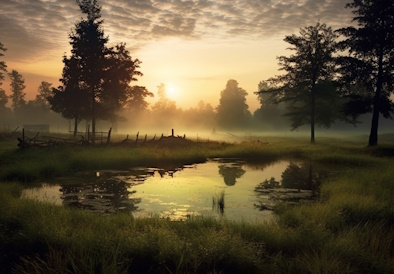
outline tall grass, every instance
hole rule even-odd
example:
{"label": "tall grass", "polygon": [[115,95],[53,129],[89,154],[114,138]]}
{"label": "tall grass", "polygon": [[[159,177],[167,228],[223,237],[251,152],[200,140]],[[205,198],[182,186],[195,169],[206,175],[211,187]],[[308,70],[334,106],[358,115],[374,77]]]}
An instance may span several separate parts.
{"label": "tall grass", "polygon": [[[1,178],[17,182],[0,182],[0,267],[4,272],[29,273],[127,273],[131,272],[158,273],[377,273],[394,273],[394,206],[392,196],[394,192],[394,160],[390,154],[391,144],[376,148],[366,148],[363,144],[348,140],[321,139],[318,144],[310,145],[306,139],[279,139],[268,140],[269,144],[254,142],[231,144],[212,142],[183,148],[151,147],[122,148],[118,147],[65,149],[61,148],[42,150],[21,151],[10,149],[1,150]],[[112,215],[98,214],[18,198],[22,189],[21,182],[63,174],[74,170],[102,168],[126,168],[139,165],[173,165],[202,160],[208,157],[243,157],[255,162],[263,162],[283,158],[307,159],[325,168],[330,175],[321,182],[320,200],[313,204],[302,204],[297,206],[281,205],[275,209],[277,213],[275,221],[266,223],[231,222],[224,219],[194,217],[184,222],[172,222],[154,217],[146,219],[136,219],[124,212]],[[215,201],[219,204],[221,196],[217,195]]]}

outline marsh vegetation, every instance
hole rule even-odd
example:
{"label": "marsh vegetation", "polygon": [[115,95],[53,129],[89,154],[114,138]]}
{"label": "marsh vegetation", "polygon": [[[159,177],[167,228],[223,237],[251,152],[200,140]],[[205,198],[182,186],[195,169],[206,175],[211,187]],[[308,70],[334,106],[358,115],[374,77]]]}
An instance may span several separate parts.
{"label": "marsh vegetation", "polygon": [[[267,142],[257,142],[257,137],[244,142],[229,143],[217,142],[197,142],[185,147],[105,147],[51,148],[40,150],[17,150],[14,141],[1,140],[0,144],[1,164],[0,183],[0,264],[6,272],[28,273],[35,272],[45,273],[49,271],[78,273],[93,272],[111,273],[134,272],[167,273],[204,272],[293,273],[393,273],[394,210],[392,200],[394,175],[393,166],[394,145],[391,136],[382,136],[380,147],[365,147],[362,139],[352,138],[321,138],[318,143],[310,145],[307,138],[285,138],[265,137]],[[29,199],[20,199],[23,189],[44,181],[49,183],[52,179],[87,170],[117,170],[143,166],[163,166],[172,167],[204,162],[209,158],[239,158],[256,165],[264,165],[276,160],[295,159],[306,164],[291,167],[301,173],[309,173],[309,163],[313,161],[313,168],[330,175],[319,177],[319,194],[313,203],[279,203],[273,206],[274,217],[266,222],[244,221],[232,221],[226,218],[214,218],[207,216],[193,216],[182,221],[173,221],[153,215],[148,218],[137,218],[126,212],[118,211],[113,214],[93,212]],[[269,178],[261,178],[260,189],[277,189],[277,184]],[[225,211],[227,207],[228,190],[223,194]],[[221,194],[217,191],[216,203],[221,204]],[[317,182],[313,176],[311,182]]]}

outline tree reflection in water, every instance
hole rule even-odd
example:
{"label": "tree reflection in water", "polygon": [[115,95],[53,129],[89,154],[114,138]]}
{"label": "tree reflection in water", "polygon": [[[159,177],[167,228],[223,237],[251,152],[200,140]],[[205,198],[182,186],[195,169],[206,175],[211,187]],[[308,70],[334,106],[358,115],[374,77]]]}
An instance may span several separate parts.
{"label": "tree reflection in water", "polygon": [[115,175],[112,173],[102,176],[96,176],[96,178],[81,178],[80,184],[66,184],[62,185],[60,190],[62,193],[61,197],[65,205],[101,212],[109,212],[124,211],[129,212],[137,210],[138,208],[137,204],[141,202],[141,198],[132,198],[132,196],[135,192],[127,190],[130,188],[130,184],[115,177],[109,177]]}
{"label": "tree reflection in water", "polygon": [[255,192],[257,192],[260,199],[259,204],[255,204],[255,207],[261,210],[272,210],[278,202],[292,203],[296,203],[313,200],[317,198],[320,184],[320,177],[318,172],[314,172],[312,163],[310,160],[309,164],[298,164],[291,162],[283,172],[281,176],[281,181],[276,181],[273,177],[268,180],[266,180],[255,187]]}
{"label": "tree reflection in water", "polygon": [[231,163],[223,164],[219,165],[219,174],[223,177],[224,181],[227,186],[232,186],[236,184],[236,180],[242,177],[246,171],[242,168],[242,163]]}

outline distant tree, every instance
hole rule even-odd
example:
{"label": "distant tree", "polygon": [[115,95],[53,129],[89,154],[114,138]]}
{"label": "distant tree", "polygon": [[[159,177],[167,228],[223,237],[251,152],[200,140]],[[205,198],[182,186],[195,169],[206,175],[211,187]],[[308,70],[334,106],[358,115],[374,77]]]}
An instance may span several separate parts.
{"label": "distant tree", "polygon": [[286,74],[271,78],[267,81],[270,88],[267,90],[260,90],[259,93],[267,93],[271,94],[272,102],[276,103],[285,102],[287,107],[287,116],[291,119],[293,130],[305,124],[310,124],[311,130],[311,143],[315,142],[315,123],[329,127],[337,117],[340,112],[337,107],[339,98],[336,92],[333,81],[336,63],[335,59],[333,55],[337,50],[336,35],[331,28],[323,24],[318,23],[314,26],[310,26],[305,28],[300,28],[300,36],[293,35],[285,37],[284,41],[292,45],[289,49],[295,52],[289,57],[282,56],[278,57],[280,69],[286,71]]}
{"label": "distant tree", "polygon": [[172,112],[176,110],[176,105],[175,101],[168,99],[167,95],[166,88],[165,84],[161,83],[158,87],[157,85],[158,90],[157,95],[158,93],[159,100],[152,106],[152,110],[163,113],[168,113]]}
{"label": "distant tree", "polygon": [[25,82],[22,76],[18,71],[14,70],[13,70],[8,74],[9,76],[11,81],[10,85],[11,89],[11,93],[10,97],[12,101],[12,107],[14,111],[18,111],[21,108],[26,104],[25,97],[26,94],[24,92],[25,87]]}
{"label": "distant tree", "polygon": [[[6,108],[6,104],[8,103],[8,98],[5,92],[1,87],[2,83],[4,79],[4,73],[8,72],[7,71],[7,67],[4,61],[0,61],[0,108]],[[5,52],[7,50],[1,42],[0,43],[0,57],[4,56],[5,55],[1,52]]]}
{"label": "distant tree", "polygon": [[0,109],[5,109],[8,102],[8,97],[5,92],[4,90],[0,89]]}
{"label": "distant tree", "polygon": [[225,128],[231,129],[238,128],[242,128],[246,126],[251,115],[248,110],[248,106],[246,103],[246,98],[247,92],[243,89],[238,86],[238,82],[235,80],[228,80],[226,87],[221,93],[220,101],[217,109],[218,125]]}
{"label": "distant tree", "polygon": [[161,83],[157,88],[158,88],[157,94],[159,98],[152,106],[151,109],[152,118],[155,125],[162,127],[173,127],[176,122],[175,119],[181,116],[181,110],[177,108],[175,101],[168,99],[167,94],[166,88],[165,84]]}
{"label": "distant tree", "polygon": [[[0,90],[2,90],[1,87],[2,83],[4,79],[4,73],[8,72],[7,71],[7,67],[5,62],[4,61],[0,61]],[[1,42],[0,43],[0,57],[4,56],[5,55],[1,52],[5,52],[7,50]]]}
{"label": "distant tree", "polygon": [[38,88],[38,93],[35,98],[34,103],[35,105],[45,109],[50,107],[49,106],[48,97],[50,97],[52,94],[52,84],[44,81],[43,80]]}
{"label": "distant tree", "polygon": [[345,89],[345,94],[349,99],[346,110],[349,114],[356,115],[368,112],[372,112],[372,120],[369,141],[370,146],[376,145],[378,141],[378,133],[379,115],[383,114],[387,119],[394,110],[394,105],[390,98],[390,93],[394,92],[394,0],[355,0],[345,6],[351,8],[355,16],[352,21],[357,22],[357,27],[349,27],[338,30],[346,39],[340,43],[340,48],[350,54],[339,59],[341,66],[342,78],[342,82]]}
{"label": "distant tree", "polygon": [[263,127],[264,130],[273,130],[278,131],[276,130],[288,128],[288,123],[284,117],[285,109],[285,103],[274,103],[271,99],[271,95],[267,92],[269,89],[267,82],[261,81],[258,85],[258,92],[254,93],[258,95],[258,99],[260,103],[260,107],[255,111],[253,115],[254,119],[258,126]]}
{"label": "distant tree", "polygon": [[148,91],[146,87],[142,86],[133,86],[131,87],[130,88],[128,98],[126,106],[128,108],[133,112],[138,114],[139,113],[146,111],[148,107],[148,102],[146,102],[145,98],[149,96],[149,97],[153,97],[154,95],[153,93]]}

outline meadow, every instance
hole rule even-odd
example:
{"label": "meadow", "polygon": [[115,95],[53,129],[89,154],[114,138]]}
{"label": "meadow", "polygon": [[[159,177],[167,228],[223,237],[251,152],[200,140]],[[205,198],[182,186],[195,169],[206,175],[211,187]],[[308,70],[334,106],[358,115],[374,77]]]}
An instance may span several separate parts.
{"label": "meadow", "polygon": [[[319,138],[316,144],[310,144],[307,138],[264,137],[264,143],[257,137],[250,137],[246,140],[237,142],[204,141],[192,143],[186,146],[137,146],[57,147],[38,149],[19,150],[16,146],[16,140],[3,138],[0,142],[0,271],[20,273],[394,273],[394,267],[394,149],[393,135],[382,136],[378,147],[366,147],[365,136]],[[202,162],[211,157],[241,158],[251,162],[261,163],[290,158],[312,161],[330,171],[330,176],[323,178],[320,190],[320,197],[317,202],[293,206],[282,204],[275,207],[275,221],[260,223],[240,222],[204,217],[193,217],[183,222],[175,222],[156,217],[140,219],[125,213],[101,214],[19,198],[23,187],[33,184],[40,180],[83,170],[121,168],[136,166],[166,166]]]}

